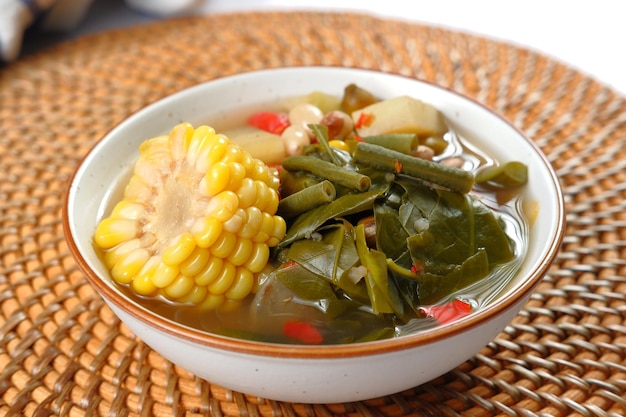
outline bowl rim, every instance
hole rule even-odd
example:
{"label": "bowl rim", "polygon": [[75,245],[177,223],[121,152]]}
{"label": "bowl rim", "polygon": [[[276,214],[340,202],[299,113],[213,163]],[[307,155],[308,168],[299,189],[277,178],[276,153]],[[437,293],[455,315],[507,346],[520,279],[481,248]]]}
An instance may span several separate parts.
{"label": "bowl rim", "polygon": [[[71,254],[88,281],[105,300],[141,322],[162,332],[208,348],[269,357],[311,359],[327,359],[376,355],[408,349],[436,342],[456,335],[490,321],[503,312],[526,299],[547,273],[557,254],[564,238],[566,222],[563,193],[557,174],[547,157],[530,137],[495,110],[462,93],[430,81],[394,72],[343,66],[289,66],[269,69],[253,70],[216,78],[187,87],[153,101],[132,112],[110,129],[96,141],[79,161],[68,182],[62,209],[62,224],[66,242]],[[549,173],[550,188],[556,191],[556,232],[544,251],[544,255],[536,261],[537,267],[531,271],[526,279],[512,291],[503,296],[497,303],[490,304],[459,320],[414,334],[400,337],[368,342],[336,345],[293,345],[252,341],[214,334],[177,323],[129,301],[101,279],[84,258],[74,240],[68,212],[71,201],[71,194],[76,178],[87,159],[96,152],[100,144],[114,131],[138,114],[144,112],[166,100],[173,100],[189,91],[210,83],[221,82],[263,73],[294,70],[351,71],[362,71],[399,77],[429,85],[471,102],[487,111],[513,129],[519,137],[526,141]]]}

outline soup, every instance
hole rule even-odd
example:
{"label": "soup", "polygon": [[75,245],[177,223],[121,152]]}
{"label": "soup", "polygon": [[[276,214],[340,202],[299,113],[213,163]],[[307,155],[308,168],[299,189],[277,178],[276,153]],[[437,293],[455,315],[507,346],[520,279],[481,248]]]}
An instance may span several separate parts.
{"label": "soup", "polygon": [[[358,86],[348,86],[342,98],[318,92],[234,116],[230,120],[212,124],[265,163],[266,172],[280,179],[276,212],[268,214],[277,225],[284,221],[284,231],[270,233],[271,247],[263,270],[256,270],[248,292],[240,297],[233,282],[196,303],[192,295],[201,284],[215,287],[220,281],[183,276],[169,280],[159,277],[144,291],[132,280],[148,267],[137,265],[135,275],[125,273],[117,280],[128,296],[150,309],[181,324],[224,335],[276,343],[334,344],[375,340],[420,331],[457,320],[481,308],[506,287],[522,263],[528,239],[528,227],[519,193],[525,182],[525,166],[515,161],[497,161],[448,128],[437,109],[412,97],[379,99]],[[161,210],[179,204],[190,210],[183,199],[168,200]],[[103,258],[127,258],[108,254],[105,247]],[[224,260],[237,257],[224,249]]]}

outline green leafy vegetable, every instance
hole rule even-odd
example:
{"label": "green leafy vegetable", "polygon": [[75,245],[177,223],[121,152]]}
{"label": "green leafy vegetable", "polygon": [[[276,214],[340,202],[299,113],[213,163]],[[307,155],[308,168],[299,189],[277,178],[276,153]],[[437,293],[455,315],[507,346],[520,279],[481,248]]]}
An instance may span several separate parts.
{"label": "green leafy vegetable", "polygon": [[351,301],[346,298],[341,298],[337,296],[330,282],[313,273],[296,262],[292,262],[283,266],[276,271],[276,278],[302,300],[308,302],[308,305],[314,305],[316,308],[325,313],[331,318],[337,317],[346,311],[354,307]]}
{"label": "green leafy vegetable", "polygon": [[[288,198],[290,190],[299,190],[323,179],[336,189],[334,199],[319,199],[306,192],[309,205],[305,211],[292,210],[293,217],[287,216],[288,229],[276,252],[288,261],[276,271],[276,277],[300,299],[333,318],[324,328],[330,329],[335,322],[360,328],[362,340],[390,337],[404,325],[408,328],[430,327],[436,322],[425,315],[423,308],[449,302],[450,296],[488,276],[497,267],[515,259],[514,247],[498,215],[470,192],[476,182],[473,173],[409,155],[419,142],[417,135],[384,135],[362,139],[354,138],[351,150],[338,153],[329,146],[326,127],[319,125],[309,125],[319,141],[307,148],[306,156],[291,156],[283,161],[283,197]],[[525,172],[516,164],[507,164],[497,172],[485,173],[479,180],[487,182],[516,183],[523,180]],[[359,317],[363,314],[375,317],[376,324],[371,328],[361,327]],[[445,147],[445,140],[438,137],[438,147]],[[363,223],[368,223],[367,235]],[[417,320],[425,323],[412,325]]]}
{"label": "green leafy vegetable", "polygon": [[359,257],[352,232],[341,223],[321,230],[322,238],[318,240],[303,239],[296,242],[289,248],[288,257],[306,269],[336,286],[346,293],[350,298],[366,304],[368,300],[366,287],[350,279],[349,275],[350,269],[358,265]]}
{"label": "green leafy vegetable", "polygon": [[[376,227],[376,244],[377,248],[386,254],[388,258],[398,261],[408,253],[407,240],[410,235],[405,228],[398,214],[398,210],[383,202],[376,202],[374,206],[374,212]],[[411,265],[405,265],[406,268]]]}
{"label": "green leafy vegetable", "polygon": [[419,291],[419,300],[421,304],[433,304],[439,302],[445,297],[468,286],[489,274],[489,268],[485,250],[481,249],[458,265],[452,266],[446,274],[436,274],[427,272],[423,272],[418,275]]}
{"label": "green leafy vegetable", "polygon": [[442,296],[467,286],[489,274],[490,266],[510,261],[514,256],[509,239],[493,211],[474,198],[445,190],[435,190],[413,181],[399,181],[405,190],[405,200],[399,211],[400,220],[404,225],[405,230],[414,229],[407,241],[413,264],[423,265],[423,272],[418,273],[420,302],[425,303],[435,302],[437,296]]}
{"label": "green leafy vegetable", "polygon": [[404,316],[404,306],[393,281],[389,280],[389,275],[387,269],[386,255],[382,252],[369,249],[366,244],[363,225],[358,225],[355,229],[355,236],[357,251],[362,265],[366,267],[367,271],[365,279],[372,308],[375,313],[393,313],[400,317]]}
{"label": "green leafy vegetable", "polygon": [[317,229],[329,220],[369,210],[373,207],[374,201],[382,195],[385,190],[379,189],[375,189],[363,193],[349,194],[336,198],[334,201],[311,210],[297,217],[288,229],[284,239],[280,242],[279,247],[286,247],[297,240],[310,237]]}
{"label": "green leafy vegetable", "polygon": [[[424,230],[417,232],[409,238],[409,248],[414,261],[423,264],[430,273],[444,274],[452,270],[481,249],[485,249],[489,264],[497,264],[511,260],[514,256],[508,238],[494,214],[491,210],[477,200],[443,190],[436,190],[436,199],[426,202],[426,207],[433,207],[424,218],[428,225]],[[417,200],[414,193],[409,193],[410,204],[422,204],[422,201]],[[408,217],[407,222],[413,221],[413,217]],[[433,196],[430,192],[421,194]]]}
{"label": "green leafy vegetable", "polygon": [[323,125],[317,124],[309,124],[308,126],[312,131],[326,153],[331,162],[340,167],[342,164],[340,160],[335,153],[329,144],[328,131],[328,127]]}

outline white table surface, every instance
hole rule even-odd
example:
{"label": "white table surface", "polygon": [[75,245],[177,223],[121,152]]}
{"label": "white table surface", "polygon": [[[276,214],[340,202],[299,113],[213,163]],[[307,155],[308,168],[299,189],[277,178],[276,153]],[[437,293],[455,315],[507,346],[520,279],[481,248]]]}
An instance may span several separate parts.
{"label": "white table surface", "polygon": [[[609,86],[620,93],[626,96],[626,42],[625,3],[620,0],[532,0],[518,1],[482,0],[355,0],[197,0],[198,4],[193,13],[217,13],[253,10],[298,10],[345,11],[372,13],[378,16],[430,24],[501,40],[537,51],[567,64]],[[112,27],[145,22],[154,18],[129,9],[122,0],[95,0],[88,16],[77,30],[76,34],[92,32]]]}

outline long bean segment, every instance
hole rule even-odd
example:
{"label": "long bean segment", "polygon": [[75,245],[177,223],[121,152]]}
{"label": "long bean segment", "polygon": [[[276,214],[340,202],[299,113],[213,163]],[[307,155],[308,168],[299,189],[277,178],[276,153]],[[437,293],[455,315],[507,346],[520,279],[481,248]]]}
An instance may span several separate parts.
{"label": "long bean segment", "polygon": [[324,181],[303,189],[280,200],[278,210],[278,214],[284,218],[289,219],[323,204],[333,201],[336,196],[336,189],[330,181],[324,179]]}
{"label": "long bean segment", "polygon": [[412,154],[419,144],[419,138],[416,134],[408,133],[400,133],[398,134],[390,134],[371,136],[362,138],[365,142],[377,145],[400,152],[404,154]]}
{"label": "long bean segment", "polygon": [[514,188],[526,184],[528,177],[528,169],[526,165],[518,161],[510,161],[503,165],[488,168],[481,171],[476,175],[476,183],[483,183],[498,188]]}
{"label": "long bean segment", "polygon": [[368,190],[371,185],[371,179],[367,176],[354,171],[349,170],[329,162],[308,156],[301,156],[297,155],[284,158],[282,164],[286,170],[293,171],[304,171],[309,172],[316,176],[326,179],[336,184],[344,186],[348,188],[362,192]]}
{"label": "long bean segment", "polygon": [[363,165],[390,172],[400,173],[415,177],[446,188],[450,190],[464,194],[468,193],[473,187],[475,179],[472,173],[464,170],[411,156],[376,145],[363,142],[357,144],[353,159],[357,165]]}
{"label": "long bean segment", "polygon": [[281,194],[287,196],[295,193],[305,188],[312,186],[322,181],[306,172],[299,171],[295,172],[291,172],[286,170],[280,170]]}

